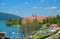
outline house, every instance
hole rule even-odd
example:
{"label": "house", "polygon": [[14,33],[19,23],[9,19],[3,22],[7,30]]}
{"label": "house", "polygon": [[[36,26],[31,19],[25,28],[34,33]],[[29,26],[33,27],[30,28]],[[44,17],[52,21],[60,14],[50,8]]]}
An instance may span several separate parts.
{"label": "house", "polygon": [[59,26],[56,24],[51,24],[50,26],[54,29],[59,29]]}

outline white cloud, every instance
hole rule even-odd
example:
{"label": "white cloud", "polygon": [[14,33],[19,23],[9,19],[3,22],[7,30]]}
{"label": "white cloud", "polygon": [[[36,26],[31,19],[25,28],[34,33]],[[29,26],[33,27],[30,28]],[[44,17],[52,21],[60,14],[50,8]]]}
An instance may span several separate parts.
{"label": "white cloud", "polygon": [[58,0],[53,0],[55,2]]}
{"label": "white cloud", "polygon": [[20,16],[20,11],[14,10],[12,9],[7,12],[8,13]]}
{"label": "white cloud", "polygon": [[57,7],[56,6],[52,6],[51,9],[56,9]]}
{"label": "white cloud", "polygon": [[7,4],[4,2],[2,2],[1,5],[4,6]]}
{"label": "white cloud", "polygon": [[42,8],[41,6],[40,9]]}
{"label": "white cloud", "polygon": [[40,0],[40,2],[45,2],[45,0]]}
{"label": "white cloud", "polygon": [[19,13],[19,11],[11,10],[9,10],[9,13],[13,14],[18,13]]}
{"label": "white cloud", "polygon": [[30,3],[26,2],[23,4],[27,5]]}
{"label": "white cloud", "polygon": [[39,7],[35,6],[32,8],[36,9]]}
{"label": "white cloud", "polygon": [[15,11],[15,13],[19,13],[19,11]]}
{"label": "white cloud", "polygon": [[57,11],[60,12],[60,10]]}
{"label": "white cloud", "polygon": [[48,13],[52,13],[51,9],[50,11],[49,9]]}
{"label": "white cloud", "polygon": [[56,6],[52,6],[50,7],[45,8],[43,9],[50,10],[57,9],[57,7]]}
{"label": "white cloud", "polygon": [[14,10],[9,10],[8,12],[11,14],[15,13]]}
{"label": "white cloud", "polygon": [[6,5],[6,3],[5,2],[1,2],[0,5],[0,9],[5,9]]}

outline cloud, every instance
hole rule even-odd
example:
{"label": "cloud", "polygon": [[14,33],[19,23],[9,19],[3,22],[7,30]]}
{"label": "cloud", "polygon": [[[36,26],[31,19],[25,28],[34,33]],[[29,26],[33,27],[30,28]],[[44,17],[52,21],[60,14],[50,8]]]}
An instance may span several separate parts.
{"label": "cloud", "polygon": [[20,11],[14,10],[12,9],[10,10],[6,13],[15,14],[13,15],[18,15],[19,16],[20,15]]}
{"label": "cloud", "polygon": [[30,3],[26,2],[23,4],[27,5]]}
{"label": "cloud", "polygon": [[41,9],[43,7],[38,7]]}
{"label": "cloud", "polygon": [[48,13],[52,13],[51,9],[50,11],[49,9]]}
{"label": "cloud", "polygon": [[6,3],[5,2],[1,2],[0,5],[0,9],[5,9],[6,5]]}
{"label": "cloud", "polygon": [[14,11],[17,13],[19,13],[19,11]]}
{"label": "cloud", "polygon": [[4,6],[7,4],[4,2],[2,2],[1,5]]}
{"label": "cloud", "polygon": [[36,9],[39,7],[35,6],[32,8]]}
{"label": "cloud", "polygon": [[15,13],[14,10],[10,10],[7,12],[11,14]]}
{"label": "cloud", "polygon": [[45,2],[45,0],[40,0],[41,3]]}
{"label": "cloud", "polygon": [[60,10],[57,11],[60,12]]}
{"label": "cloud", "polygon": [[15,14],[13,13],[19,13],[19,11],[15,10],[9,10],[9,13]]}
{"label": "cloud", "polygon": [[50,6],[52,7],[43,8],[46,10],[50,10],[57,9],[57,7],[55,6]]}
{"label": "cloud", "polygon": [[55,2],[58,0],[53,0]]}

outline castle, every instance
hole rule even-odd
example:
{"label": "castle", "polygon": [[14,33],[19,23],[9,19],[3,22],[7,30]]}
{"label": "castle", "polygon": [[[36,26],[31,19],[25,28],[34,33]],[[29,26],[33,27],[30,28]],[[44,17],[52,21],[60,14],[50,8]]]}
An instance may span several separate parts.
{"label": "castle", "polygon": [[23,18],[24,21],[28,21],[26,20],[32,21],[36,19],[37,20],[41,22],[42,21],[47,19],[44,17],[37,17],[36,13],[34,16],[32,13],[32,17]]}

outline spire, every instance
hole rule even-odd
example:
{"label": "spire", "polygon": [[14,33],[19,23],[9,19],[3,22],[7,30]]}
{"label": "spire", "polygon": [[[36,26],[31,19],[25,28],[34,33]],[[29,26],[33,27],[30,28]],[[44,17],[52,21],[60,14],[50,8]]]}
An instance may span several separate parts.
{"label": "spire", "polygon": [[35,13],[35,17],[37,17],[36,12]]}
{"label": "spire", "polygon": [[32,14],[32,17],[34,17],[34,14]]}
{"label": "spire", "polygon": [[32,17],[36,17],[37,18],[36,12],[32,14]]}

